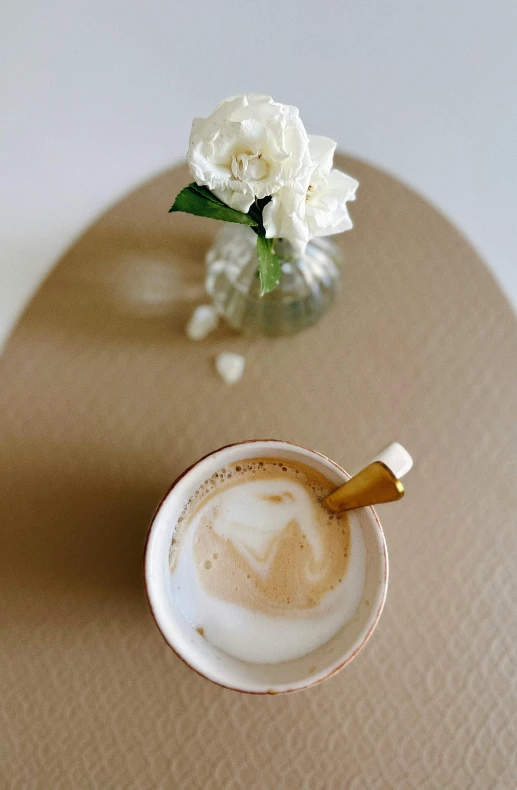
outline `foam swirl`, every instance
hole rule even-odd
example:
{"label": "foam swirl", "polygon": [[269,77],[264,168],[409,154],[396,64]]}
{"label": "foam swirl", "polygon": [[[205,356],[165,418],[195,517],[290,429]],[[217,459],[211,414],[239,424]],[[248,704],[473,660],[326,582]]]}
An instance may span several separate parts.
{"label": "foam swirl", "polygon": [[[184,614],[195,627],[204,629],[205,636],[227,652],[247,660],[265,661],[284,660],[311,650],[325,636],[324,642],[349,618],[360,596],[364,575],[364,549],[360,527],[356,524],[353,541],[348,515],[334,516],[321,507],[320,500],[334,487],[325,477],[304,464],[276,459],[254,459],[224,468],[202,485],[188,503],[176,529],[170,559],[172,578]],[[292,645],[275,645],[280,624],[282,636],[292,633]],[[356,568],[349,572],[351,550],[355,544]],[[308,620],[312,630],[307,631]]]}

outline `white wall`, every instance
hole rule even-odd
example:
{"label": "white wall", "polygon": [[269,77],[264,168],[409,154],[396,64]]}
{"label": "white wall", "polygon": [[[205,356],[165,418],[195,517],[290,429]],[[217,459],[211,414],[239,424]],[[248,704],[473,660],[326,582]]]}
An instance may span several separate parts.
{"label": "white wall", "polygon": [[193,116],[208,114],[220,98],[247,90],[270,93],[281,102],[297,104],[308,131],[335,137],[339,147],[388,169],[423,193],[454,220],[480,250],[517,306],[517,275],[515,222],[517,179],[517,0],[494,0],[489,4],[475,0],[312,0],[219,0],[146,1],[82,0],[3,0],[0,9],[0,174],[0,338],[32,290],[75,236],[104,208],[143,179],[183,157]]}

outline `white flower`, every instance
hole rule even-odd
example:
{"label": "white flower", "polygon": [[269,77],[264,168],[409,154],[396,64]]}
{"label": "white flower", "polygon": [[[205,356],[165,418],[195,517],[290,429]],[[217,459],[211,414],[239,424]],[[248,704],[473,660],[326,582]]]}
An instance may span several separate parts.
{"label": "white flower", "polygon": [[194,119],[190,139],[187,160],[191,174],[198,185],[205,185],[226,204],[242,212],[247,212],[255,198],[264,198],[276,193],[287,184],[295,191],[305,194],[311,167],[308,138],[296,107],[275,103],[271,97],[254,94],[245,94],[222,101],[207,119]]}
{"label": "white flower", "polygon": [[316,236],[324,236],[342,232],[351,228],[352,224],[346,205],[348,201],[354,200],[358,182],[344,173],[332,167],[336,143],[328,138],[317,136],[309,136],[309,146],[312,162],[312,167],[305,194],[294,190],[288,185],[282,188],[265,208],[263,214],[264,227],[268,238],[282,237],[289,240],[298,255],[303,254],[307,241]]}

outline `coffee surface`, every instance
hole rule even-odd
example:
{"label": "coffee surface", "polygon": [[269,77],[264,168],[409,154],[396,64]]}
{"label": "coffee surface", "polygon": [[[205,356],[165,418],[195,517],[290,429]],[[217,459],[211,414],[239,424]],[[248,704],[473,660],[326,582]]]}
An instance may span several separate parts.
{"label": "coffee surface", "polygon": [[337,517],[327,512],[319,502],[332,487],[328,480],[309,467],[291,462],[264,459],[242,462],[221,470],[212,487],[209,481],[190,504],[186,514],[185,527],[195,524],[196,533],[194,555],[197,572],[207,591],[221,599],[269,614],[294,613],[314,608],[342,579],[347,570],[350,536],[347,514]]}
{"label": "coffee surface", "polygon": [[[302,463],[274,458],[255,458],[225,466],[203,483],[190,499],[178,521],[171,544],[170,565],[173,593],[185,617],[211,641],[226,652],[247,660],[264,661],[286,660],[306,653],[330,638],[355,610],[362,590],[364,575],[364,549],[360,527],[346,514],[332,515],[319,503],[335,486],[324,475]],[[280,635],[284,646],[273,645]],[[251,634],[252,620],[256,630]]]}

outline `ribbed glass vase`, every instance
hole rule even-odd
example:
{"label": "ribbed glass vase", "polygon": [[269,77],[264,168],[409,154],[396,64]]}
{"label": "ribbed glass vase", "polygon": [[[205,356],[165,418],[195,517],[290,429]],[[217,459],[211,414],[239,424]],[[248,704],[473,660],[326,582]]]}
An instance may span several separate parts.
{"label": "ribbed glass vase", "polygon": [[206,286],[220,314],[236,329],[250,334],[283,335],[293,334],[317,322],[332,303],[339,282],[341,263],[341,250],[329,237],[312,239],[302,257],[295,256],[290,244],[284,240],[276,240],[275,251],[280,256],[282,272],[280,283],[274,291],[261,297],[256,252],[256,236],[250,228],[234,224],[226,224],[220,230],[212,247],[207,254],[207,269]]}

